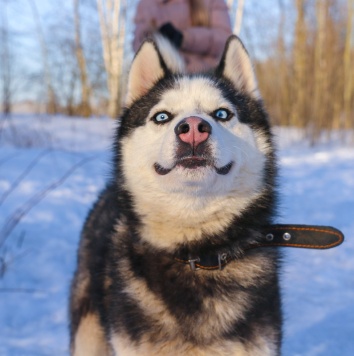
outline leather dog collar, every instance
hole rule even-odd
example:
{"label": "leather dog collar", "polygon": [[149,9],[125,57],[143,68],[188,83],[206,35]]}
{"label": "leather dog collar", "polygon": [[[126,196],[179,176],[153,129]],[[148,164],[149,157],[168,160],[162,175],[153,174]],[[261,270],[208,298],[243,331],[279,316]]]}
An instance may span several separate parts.
{"label": "leather dog collar", "polygon": [[[291,247],[315,249],[327,249],[335,247],[341,244],[344,240],[344,236],[342,232],[335,228],[327,226],[303,225],[297,225],[277,224],[266,227],[262,232],[262,238],[258,241],[249,245],[245,250],[261,247]],[[202,256],[189,256],[188,258],[174,257],[177,262],[189,264],[193,271],[198,269],[211,270],[221,270],[231,261],[238,258],[227,253],[214,254]]]}

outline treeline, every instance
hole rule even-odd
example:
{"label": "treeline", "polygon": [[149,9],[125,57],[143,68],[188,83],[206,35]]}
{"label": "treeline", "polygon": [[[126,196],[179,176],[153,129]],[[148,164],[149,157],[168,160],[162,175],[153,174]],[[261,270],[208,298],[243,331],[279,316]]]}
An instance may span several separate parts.
{"label": "treeline", "polygon": [[[354,0],[343,1],[329,0],[293,0],[293,13],[286,12],[282,6],[281,18],[279,24],[277,37],[273,45],[272,52],[267,59],[256,62],[259,84],[266,104],[275,123],[279,125],[287,125],[306,128],[308,134],[313,140],[317,139],[322,129],[349,129],[354,127]],[[291,38],[285,28],[291,23],[293,29]]]}
{"label": "treeline", "polygon": [[[33,110],[79,116],[106,115],[117,117],[120,111],[127,68],[133,54],[131,48],[133,26],[132,20],[138,0],[69,0],[61,2],[48,2],[47,9],[40,8],[38,0],[0,0],[0,35],[1,40],[0,55],[1,106],[4,113],[14,111],[19,102],[31,103]],[[354,0],[278,0],[263,2],[252,0],[227,0],[234,31],[240,34],[251,54],[256,68],[260,88],[267,107],[275,124],[288,125],[307,128],[314,140],[322,128],[333,129],[343,129],[354,128]]]}
{"label": "treeline", "polygon": [[0,34],[1,38],[0,55],[1,107],[3,112],[10,113],[25,105],[27,110],[44,112],[52,114],[61,113],[71,116],[107,115],[111,117],[118,117],[122,101],[125,66],[132,54],[130,47],[133,14],[138,0],[70,0],[54,2],[40,2],[36,0],[0,0]]}

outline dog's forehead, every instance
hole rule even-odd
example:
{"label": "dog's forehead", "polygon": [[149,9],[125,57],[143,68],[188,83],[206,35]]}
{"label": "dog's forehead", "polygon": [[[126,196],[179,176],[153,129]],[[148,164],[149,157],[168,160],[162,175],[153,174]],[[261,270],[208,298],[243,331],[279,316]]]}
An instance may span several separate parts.
{"label": "dog's forehead", "polygon": [[175,112],[181,111],[198,110],[207,112],[211,112],[220,107],[231,107],[231,103],[224,97],[222,92],[211,79],[201,76],[195,77],[183,77],[176,80],[175,85],[161,96],[161,100],[159,104],[163,106],[167,109]]}

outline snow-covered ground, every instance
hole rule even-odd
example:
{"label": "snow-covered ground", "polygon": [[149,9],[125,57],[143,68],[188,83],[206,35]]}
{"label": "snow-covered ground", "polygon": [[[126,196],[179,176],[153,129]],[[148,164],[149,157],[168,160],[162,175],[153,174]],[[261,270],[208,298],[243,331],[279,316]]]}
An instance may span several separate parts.
{"label": "snow-covered ground", "polygon": [[[110,142],[115,123],[108,119],[73,119],[62,117],[39,117],[18,116],[0,120],[0,356],[35,355],[68,355],[67,304],[70,281],[75,265],[77,244],[81,228],[88,210],[102,187],[109,172]],[[354,146],[346,145],[340,138],[311,148],[296,130],[278,129],[274,130],[279,140],[281,203],[279,223],[294,223],[332,225],[342,230],[346,238],[344,244],[334,249],[325,251],[292,249],[285,250],[284,271],[282,276],[284,309],[284,356],[307,355],[354,356]]]}

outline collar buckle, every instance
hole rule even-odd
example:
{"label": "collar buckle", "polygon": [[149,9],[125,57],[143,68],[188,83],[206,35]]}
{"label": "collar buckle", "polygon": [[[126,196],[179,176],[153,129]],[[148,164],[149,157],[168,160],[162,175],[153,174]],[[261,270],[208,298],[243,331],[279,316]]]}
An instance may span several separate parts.
{"label": "collar buckle", "polygon": [[219,253],[218,256],[218,269],[221,270],[222,270],[225,265],[226,265],[227,261],[227,253]]}
{"label": "collar buckle", "polygon": [[195,263],[198,262],[200,262],[200,258],[199,257],[193,258],[192,259],[190,255],[188,261],[188,262],[192,271],[195,271],[201,269],[198,267],[196,267]]}

